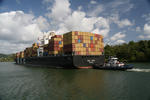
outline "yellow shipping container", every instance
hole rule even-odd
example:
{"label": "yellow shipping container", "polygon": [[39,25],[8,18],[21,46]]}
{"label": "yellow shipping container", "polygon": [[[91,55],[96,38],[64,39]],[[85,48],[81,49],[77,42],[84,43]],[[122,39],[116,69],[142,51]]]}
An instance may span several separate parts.
{"label": "yellow shipping container", "polygon": [[74,40],[73,38],[72,43],[75,43],[75,39]]}
{"label": "yellow shipping container", "polygon": [[78,39],[78,36],[75,36],[75,39]]}
{"label": "yellow shipping container", "polygon": [[86,52],[86,48],[83,48],[83,51]]}
{"label": "yellow shipping container", "polygon": [[79,51],[78,48],[73,48],[76,50],[74,51]]}
{"label": "yellow shipping container", "polygon": [[84,49],[83,46],[82,48],[81,46],[80,51],[82,51],[83,53]]}
{"label": "yellow shipping container", "polygon": [[58,51],[53,51],[54,54],[58,54]]}
{"label": "yellow shipping container", "polygon": [[91,48],[88,48],[88,51],[91,52]]}
{"label": "yellow shipping container", "polygon": [[82,42],[85,43],[86,43],[86,40],[84,38]]}

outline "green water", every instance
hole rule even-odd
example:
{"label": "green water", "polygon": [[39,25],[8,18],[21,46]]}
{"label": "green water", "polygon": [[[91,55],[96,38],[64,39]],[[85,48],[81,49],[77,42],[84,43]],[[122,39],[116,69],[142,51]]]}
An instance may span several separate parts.
{"label": "green water", "polygon": [[150,100],[150,63],[135,63],[133,64],[137,67],[133,69],[126,71],[108,71],[104,70],[88,69],[55,69],[36,67],[32,67],[26,66],[16,65],[12,63],[0,63],[0,100]]}

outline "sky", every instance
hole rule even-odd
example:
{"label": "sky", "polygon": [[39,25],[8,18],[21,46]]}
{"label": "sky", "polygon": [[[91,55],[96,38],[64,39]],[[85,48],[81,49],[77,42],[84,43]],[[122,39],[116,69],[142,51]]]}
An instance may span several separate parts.
{"label": "sky", "polygon": [[27,47],[31,47],[32,43],[37,42],[38,37],[44,33],[48,34],[49,32],[53,31],[57,34],[63,34],[70,31],[77,31],[90,32],[100,34],[104,36],[104,44],[115,45],[124,43],[128,43],[129,41],[150,40],[150,0],[0,0],[0,53],[9,54],[18,52],[25,49]]}

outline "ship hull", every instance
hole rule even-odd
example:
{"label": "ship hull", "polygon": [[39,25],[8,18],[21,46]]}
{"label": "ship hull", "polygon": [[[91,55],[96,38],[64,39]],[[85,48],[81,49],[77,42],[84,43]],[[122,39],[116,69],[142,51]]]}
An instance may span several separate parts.
{"label": "ship hull", "polygon": [[[91,56],[93,55],[86,56],[76,55],[72,56],[52,56],[36,57],[31,57],[20,60],[20,63],[23,63],[25,60],[25,64],[36,65],[47,66],[56,68],[55,67],[71,68],[77,68],[91,66],[96,65],[94,64],[103,65],[104,63],[104,55],[94,56],[96,55]],[[16,61],[17,63],[19,62],[17,61]]]}

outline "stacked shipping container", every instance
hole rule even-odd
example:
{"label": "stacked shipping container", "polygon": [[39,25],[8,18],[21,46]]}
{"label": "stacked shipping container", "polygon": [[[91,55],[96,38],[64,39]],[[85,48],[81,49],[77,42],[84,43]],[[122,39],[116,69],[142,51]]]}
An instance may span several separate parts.
{"label": "stacked shipping container", "polygon": [[49,51],[49,55],[52,55],[63,54],[63,35],[57,35],[53,36],[49,41],[48,48]]}
{"label": "stacked shipping container", "polygon": [[24,51],[22,51],[18,54],[21,54],[19,56],[20,58],[24,58]]}
{"label": "stacked shipping container", "polygon": [[26,57],[33,57],[37,56],[37,49],[39,48],[39,44],[38,43],[34,43],[33,45],[32,43],[32,47],[26,48],[24,51],[25,58]]}
{"label": "stacked shipping container", "polygon": [[24,52],[25,52],[25,57],[31,57],[32,53],[31,50],[32,52],[32,48],[30,47],[28,48],[26,48]]}
{"label": "stacked shipping container", "polygon": [[103,50],[104,46],[103,41],[103,36],[99,35],[100,34],[95,34],[87,32],[83,32],[73,31],[68,33],[67,33],[63,35],[63,39],[64,45],[63,50],[64,48],[64,54],[80,55],[102,55]]}
{"label": "stacked shipping container", "polygon": [[33,44],[32,45],[32,57],[38,56],[37,55],[37,49],[39,48],[40,44],[39,43],[35,43]]}
{"label": "stacked shipping container", "polygon": [[[102,55],[104,47],[103,40],[103,36],[98,34],[95,34],[87,32],[72,31],[62,35],[56,35],[54,36],[50,39],[48,44],[43,46],[44,54],[43,54],[44,56],[51,55],[60,55],[64,54],[75,55]],[[24,52],[17,53],[16,56],[17,57],[22,57],[20,58],[29,57],[33,57],[37,56],[37,49],[39,48],[39,44],[38,43],[34,43],[31,47],[25,49]]]}

